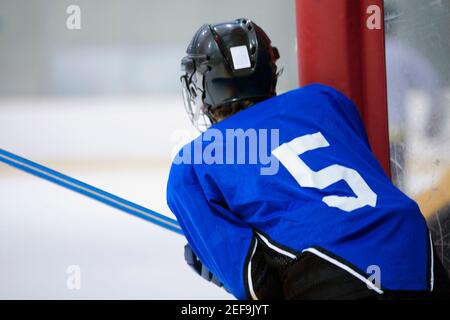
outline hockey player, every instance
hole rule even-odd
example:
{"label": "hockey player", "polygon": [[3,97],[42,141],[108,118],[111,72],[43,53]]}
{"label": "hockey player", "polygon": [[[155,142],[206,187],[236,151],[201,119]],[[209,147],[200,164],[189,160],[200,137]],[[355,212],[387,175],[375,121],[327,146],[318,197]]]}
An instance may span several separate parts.
{"label": "hockey player", "polygon": [[[186,260],[202,277],[222,285],[238,299],[374,299],[444,297],[448,285],[445,272],[433,252],[433,247],[425,221],[416,203],[396,188],[384,173],[371,151],[364,128],[354,104],[336,89],[318,84],[304,87],[276,96],[278,51],[261,28],[247,18],[228,22],[202,26],[195,34],[182,61],[182,83],[186,109],[194,125],[209,128],[180,151],[172,166],[167,187],[167,202],[180,224],[189,243],[185,249]],[[280,164],[267,171],[267,162],[252,161],[256,149],[259,155],[266,146],[271,160]],[[245,153],[243,158],[237,152],[244,149]]]}

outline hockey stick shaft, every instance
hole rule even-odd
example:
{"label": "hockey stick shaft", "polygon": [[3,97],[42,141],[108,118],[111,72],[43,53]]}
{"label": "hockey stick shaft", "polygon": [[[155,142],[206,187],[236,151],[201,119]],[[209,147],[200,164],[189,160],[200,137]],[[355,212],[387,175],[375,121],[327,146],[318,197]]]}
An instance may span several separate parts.
{"label": "hockey stick shaft", "polygon": [[11,166],[64,187],[71,190],[115,208],[155,224],[168,230],[181,234],[183,233],[177,221],[127,200],[90,185],[75,179],[59,172],[26,159],[2,149],[0,149],[0,161]]}

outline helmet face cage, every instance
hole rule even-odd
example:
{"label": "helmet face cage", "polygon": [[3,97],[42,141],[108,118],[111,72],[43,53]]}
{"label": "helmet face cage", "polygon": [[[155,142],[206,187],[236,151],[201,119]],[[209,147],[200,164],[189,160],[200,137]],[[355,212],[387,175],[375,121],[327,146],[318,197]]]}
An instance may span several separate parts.
{"label": "helmet face cage", "polygon": [[198,72],[193,72],[192,74],[184,73],[180,78],[182,89],[183,100],[186,111],[191,122],[200,132],[204,132],[211,126],[213,122],[207,112],[207,107],[203,104],[204,92],[202,83],[203,81],[203,76]]}

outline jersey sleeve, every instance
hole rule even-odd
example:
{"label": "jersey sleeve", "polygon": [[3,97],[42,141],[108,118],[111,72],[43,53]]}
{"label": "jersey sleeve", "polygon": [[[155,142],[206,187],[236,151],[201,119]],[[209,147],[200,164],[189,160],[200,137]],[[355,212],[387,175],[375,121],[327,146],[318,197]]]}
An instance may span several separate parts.
{"label": "jersey sleeve", "polygon": [[173,164],[170,172],[167,190],[167,201],[170,208],[175,215],[192,249],[201,261],[211,273],[215,275],[234,296],[239,299],[249,299],[245,272],[253,236],[252,228],[241,220],[215,199],[206,196],[203,188],[199,182],[192,165],[180,164]]}

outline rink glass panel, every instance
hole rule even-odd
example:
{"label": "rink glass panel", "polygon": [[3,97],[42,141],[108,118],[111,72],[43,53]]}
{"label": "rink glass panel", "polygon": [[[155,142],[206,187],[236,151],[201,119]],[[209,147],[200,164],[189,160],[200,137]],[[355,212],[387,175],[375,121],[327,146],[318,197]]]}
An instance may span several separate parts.
{"label": "rink glass panel", "polygon": [[444,260],[447,270],[450,270],[450,187],[450,63],[448,59],[450,55],[450,0],[431,1],[411,0],[385,0],[386,57],[391,168],[393,180],[399,188],[417,201],[430,227],[438,254]]}

